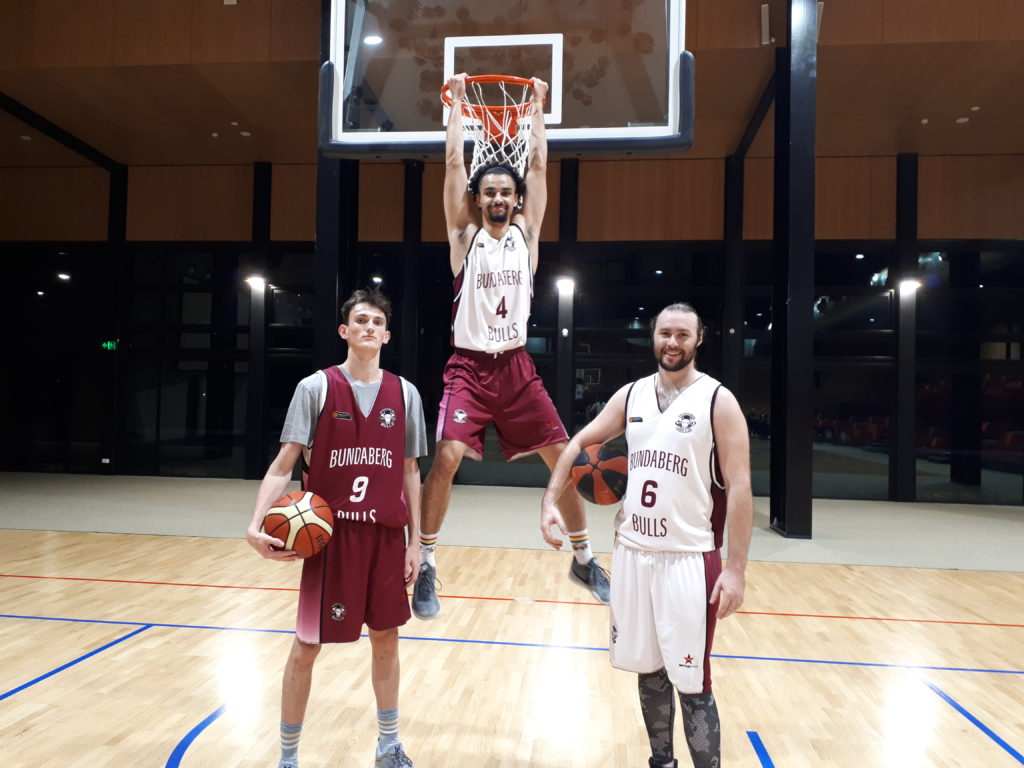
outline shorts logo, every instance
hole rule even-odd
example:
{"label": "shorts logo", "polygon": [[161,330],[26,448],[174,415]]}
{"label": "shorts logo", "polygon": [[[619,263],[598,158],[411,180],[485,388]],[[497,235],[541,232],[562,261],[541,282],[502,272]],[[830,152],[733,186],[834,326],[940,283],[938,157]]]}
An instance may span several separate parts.
{"label": "shorts logo", "polygon": [[696,666],[693,662],[693,657],[690,655],[686,655],[684,659],[678,666],[686,668],[696,668]]}
{"label": "shorts logo", "polygon": [[344,605],[340,603],[334,603],[331,607],[331,619],[334,621],[342,621],[345,619],[346,609]]}
{"label": "shorts logo", "polygon": [[343,420],[347,420],[351,421],[352,417],[350,413],[339,411],[334,411],[333,414],[336,419]]}
{"label": "shorts logo", "polygon": [[379,422],[382,427],[391,428],[395,426],[397,422],[395,411],[390,408],[383,408],[379,414]]}
{"label": "shorts logo", "polygon": [[676,429],[681,433],[691,433],[696,425],[696,419],[694,415],[690,413],[684,413],[679,416],[675,422]]}
{"label": "shorts logo", "polygon": [[462,409],[457,409],[453,415],[453,419],[456,423],[461,424],[466,423],[467,419],[467,413]]}

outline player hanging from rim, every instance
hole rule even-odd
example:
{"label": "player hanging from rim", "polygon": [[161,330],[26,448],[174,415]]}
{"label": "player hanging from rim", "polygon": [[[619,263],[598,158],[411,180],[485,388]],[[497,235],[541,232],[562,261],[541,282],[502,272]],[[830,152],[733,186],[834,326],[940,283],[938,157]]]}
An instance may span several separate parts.
{"label": "player hanging from rim", "polygon": [[[454,475],[464,457],[483,459],[485,427],[493,420],[506,461],[537,452],[549,468],[553,467],[569,438],[525,348],[533,279],[537,266],[540,229],[547,202],[546,174],[547,146],[542,107],[549,85],[533,77],[528,173],[530,192],[527,197],[526,182],[514,168],[498,164],[480,167],[467,182],[462,106],[466,98],[466,74],[457,75],[447,81],[452,100],[446,136],[446,167],[444,203],[455,295],[452,341],[454,350],[443,372],[444,388],[439,409],[436,454],[422,491],[421,564],[412,599],[412,610],[419,619],[431,619],[441,610],[436,591],[435,545],[450,499]],[[564,543],[550,531],[553,524],[569,537],[574,550],[569,579],[589,589],[596,600],[609,602],[608,576],[590,550],[584,507],[577,493],[565,493],[559,501],[558,514],[541,519],[542,536],[556,550]]]}

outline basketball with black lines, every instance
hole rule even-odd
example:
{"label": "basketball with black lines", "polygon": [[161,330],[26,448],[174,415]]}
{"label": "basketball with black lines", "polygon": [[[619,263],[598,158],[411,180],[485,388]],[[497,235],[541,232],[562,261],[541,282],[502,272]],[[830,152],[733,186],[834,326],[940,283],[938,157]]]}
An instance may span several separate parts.
{"label": "basketball with black lines", "polygon": [[264,518],[263,531],[269,535],[284,542],[283,549],[296,552],[300,558],[308,558],[318,553],[328,543],[333,531],[333,513],[326,501],[310,491],[296,491],[285,494],[272,504]]}
{"label": "basketball with black lines", "polygon": [[599,444],[589,446],[580,451],[573,463],[570,472],[572,481],[580,495],[586,500],[599,505],[610,505],[619,502],[626,491],[628,468],[627,454],[608,446]]}

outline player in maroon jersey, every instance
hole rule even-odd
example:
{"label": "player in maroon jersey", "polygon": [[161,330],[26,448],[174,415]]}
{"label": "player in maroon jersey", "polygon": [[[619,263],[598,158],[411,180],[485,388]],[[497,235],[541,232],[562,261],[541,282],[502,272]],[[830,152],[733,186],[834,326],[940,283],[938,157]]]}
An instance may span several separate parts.
{"label": "player in maroon jersey", "polygon": [[281,448],[261,483],[246,540],[265,558],[281,561],[296,560],[295,553],[275,550],[283,543],[260,531],[268,506],[285,491],[297,462],[302,459],[303,487],[323,497],[334,511],[334,532],[324,551],[303,562],[296,633],[283,675],[280,768],[298,768],[297,746],[311,687],[313,665],[323,643],[355,642],[366,624],[372,649],[372,679],[377,701],[379,736],[374,764],[379,768],[413,766],[398,739],[398,697],[399,681],[398,628],[411,617],[406,591],[418,572],[420,476],[417,459],[427,453],[422,404],[415,386],[379,367],[381,347],[389,341],[390,302],[376,290],[354,292],[342,307],[343,324],[337,330],[348,345],[346,362],[312,374],[297,385],[282,431]]}

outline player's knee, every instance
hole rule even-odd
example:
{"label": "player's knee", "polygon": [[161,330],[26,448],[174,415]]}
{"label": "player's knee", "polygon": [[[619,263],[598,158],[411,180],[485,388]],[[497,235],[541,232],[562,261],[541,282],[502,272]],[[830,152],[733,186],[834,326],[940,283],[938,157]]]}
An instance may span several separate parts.
{"label": "player's knee", "polygon": [[304,643],[296,639],[293,643],[291,654],[291,658],[294,663],[299,666],[311,666],[315,661],[319,653],[321,647],[320,645]]}
{"label": "player's knee", "polygon": [[452,478],[458,469],[464,454],[464,450],[450,444],[438,447],[430,472],[431,475],[436,474],[444,478]]}
{"label": "player's knee", "polygon": [[369,637],[374,654],[379,657],[390,657],[396,655],[398,650],[399,633],[397,628],[385,630],[369,630]]}

